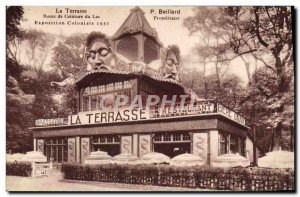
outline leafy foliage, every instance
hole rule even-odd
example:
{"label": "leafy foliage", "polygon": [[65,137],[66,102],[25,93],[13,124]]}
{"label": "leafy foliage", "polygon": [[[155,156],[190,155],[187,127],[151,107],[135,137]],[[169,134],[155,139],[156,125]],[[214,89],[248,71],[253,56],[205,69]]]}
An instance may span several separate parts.
{"label": "leafy foliage", "polygon": [[[249,83],[245,90],[236,95],[240,111],[248,117],[248,121],[253,128],[254,123],[266,128],[271,127],[273,132],[273,142],[269,150],[276,149],[280,146],[284,149],[293,151],[294,106],[294,80],[293,43],[292,30],[293,8],[281,6],[280,7],[246,6],[241,7],[198,7],[194,9],[194,15],[185,19],[184,24],[192,34],[199,36],[201,40],[200,44],[195,48],[202,60],[201,64],[206,68],[208,63],[213,63],[216,69],[215,76],[217,84],[216,88],[217,92],[222,91],[222,80],[220,73],[221,65],[225,62],[230,62],[237,58],[241,58],[245,64],[248,76]],[[256,69],[251,77],[249,67],[257,62],[264,66],[262,69]],[[203,84],[211,84],[205,80]],[[216,96],[222,99],[222,94]],[[230,89],[233,86],[229,82]]]}
{"label": "leafy foliage", "polygon": [[6,8],[6,31],[7,41],[11,41],[17,34],[18,36],[19,31],[20,31],[18,26],[20,25],[20,21],[24,13],[23,8],[20,6],[9,6],[7,7]]}
{"label": "leafy foliage", "polygon": [[83,64],[83,60],[84,46],[86,35],[84,34],[75,34],[61,39],[58,43],[53,49],[53,55],[51,65],[55,68],[59,69],[62,76],[64,78],[69,76],[69,74],[74,74],[78,72],[82,68]]}
{"label": "leafy foliage", "polygon": [[171,186],[222,190],[270,191],[275,190],[294,190],[294,171],[291,169],[286,169],[282,170],[276,169],[246,168],[219,168],[206,166],[184,167],[178,167],[166,165],[119,165],[115,164],[99,165],[87,165],[63,163],[61,169],[64,179],[107,182],[112,182],[132,184],[141,184],[167,186]]}
{"label": "leafy foliage", "polygon": [[[7,51],[6,57],[7,67],[6,77],[7,93],[6,123],[7,133],[6,146],[7,152],[25,152],[33,149],[32,144],[32,134],[29,128],[33,126],[35,119],[46,117],[52,117],[56,115],[58,106],[52,97],[53,91],[50,85],[50,81],[58,79],[58,75],[53,71],[47,71],[44,69],[46,60],[48,56],[54,40],[52,35],[40,31],[32,30],[20,30],[18,26],[23,14],[23,7],[8,7],[6,11],[7,11]],[[21,51],[26,52],[20,59],[20,53]]]}
{"label": "leafy foliage", "polygon": [[[51,66],[57,70],[60,75],[60,81],[77,74],[84,69],[83,59],[84,53],[85,40],[87,35],[85,34],[74,34],[67,37],[62,37],[58,43],[53,49],[53,56],[51,62]],[[72,114],[77,112],[77,107],[76,92],[74,86],[67,87],[60,89],[55,89],[57,94],[62,95],[61,110],[58,112],[62,115],[67,115]]]}
{"label": "leafy foliage", "polygon": [[24,176],[26,177],[31,176],[32,166],[31,168],[31,163],[27,162],[6,162],[6,175],[9,176]]}
{"label": "leafy foliage", "polygon": [[222,103],[239,112],[243,112],[239,104],[242,97],[245,91],[245,87],[243,87],[242,82],[240,78],[234,75],[230,74],[225,75],[218,85],[218,80],[215,75],[216,74],[211,74],[204,77],[204,73],[200,71],[190,70],[185,70],[182,74],[182,83],[186,86],[192,88],[201,98],[208,99],[218,99]]}

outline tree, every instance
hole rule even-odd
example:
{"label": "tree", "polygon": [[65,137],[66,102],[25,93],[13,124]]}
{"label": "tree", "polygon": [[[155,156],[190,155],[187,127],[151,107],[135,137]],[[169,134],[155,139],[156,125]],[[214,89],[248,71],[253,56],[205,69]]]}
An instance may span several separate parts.
{"label": "tree", "polygon": [[[221,90],[222,79],[228,71],[229,67],[229,62],[235,58],[230,56],[232,56],[232,52],[227,45],[230,34],[230,32],[225,31],[221,28],[218,28],[218,26],[224,26],[226,21],[224,19],[222,12],[219,8],[195,8],[194,10],[195,16],[189,17],[184,20],[184,24],[189,30],[191,35],[199,37],[199,45],[195,46],[195,50],[198,56],[201,57],[200,65],[203,65],[204,74],[204,78],[206,78],[207,73],[206,72],[208,66],[213,66],[215,71],[214,81],[215,85],[214,93],[216,98],[221,98],[221,95],[217,95]],[[207,86],[207,82],[205,79],[203,83]]]}
{"label": "tree", "polygon": [[6,48],[7,76],[12,75],[17,78],[19,77],[21,71],[18,65],[17,55],[12,52],[11,49],[11,45],[17,45],[18,41],[21,40],[19,25],[20,25],[20,21],[23,15],[23,8],[20,6],[10,6],[6,7]]}
{"label": "tree", "polygon": [[25,129],[26,121],[30,122],[29,118],[33,115],[27,111],[34,99],[34,95],[27,95],[20,89],[18,81],[17,81],[20,77],[22,69],[15,53],[13,53],[10,47],[16,43],[15,41],[20,39],[20,31],[19,27],[20,21],[23,15],[23,8],[18,6],[10,6],[6,8],[6,67],[7,69],[6,74],[7,94],[6,123],[7,135],[6,141],[6,145],[7,151],[12,150],[15,152],[22,152],[27,150],[23,147],[28,147],[30,150],[31,144],[26,143],[30,141],[30,132]]}
{"label": "tree", "polygon": [[[242,111],[239,105],[241,97],[244,95],[245,89],[240,78],[232,74],[225,74],[220,84],[216,83],[217,79],[215,74],[210,74],[205,78],[203,77],[204,73],[200,71],[196,71],[192,69],[185,69],[182,75],[182,82],[185,86],[190,88],[194,90],[201,98],[210,99],[215,99],[218,95],[219,97],[218,101],[226,105],[232,109],[234,109],[238,112]],[[218,94],[214,91],[220,87]],[[205,85],[204,80],[206,83]]]}
{"label": "tree", "polygon": [[69,73],[75,74],[80,71],[83,66],[83,56],[85,43],[85,39],[86,35],[84,34],[74,34],[59,41],[57,45],[53,49],[53,55],[51,63],[51,66],[60,70],[62,77],[66,77]]}
{"label": "tree", "polygon": [[[265,101],[269,109],[266,110],[270,112],[266,117],[263,113],[258,113],[256,118],[260,119],[265,116],[265,122],[277,132],[276,136],[282,136],[283,133],[290,133],[290,128],[293,128],[294,117],[293,110],[294,101],[293,74],[294,70],[292,32],[292,8],[283,6],[279,7],[230,7],[208,8],[196,8],[194,11],[194,16],[189,17],[185,20],[185,24],[191,33],[197,33],[203,30],[208,31],[222,42],[222,46],[220,52],[224,53],[225,57],[217,60],[218,62],[230,61],[241,56],[242,60],[246,56],[253,58],[248,61],[244,61],[247,70],[250,83],[244,99],[241,99],[241,104],[248,102],[248,105],[252,105],[252,109],[257,109],[257,99]],[[257,81],[257,75],[250,77],[249,66],[250,62],[256,61],[260,62],[266,69],[268,79],[261,80]],[[291,149],[288,145],[279,139],[274,148],[281,146],[287,149]],[[248,115],[250,122],[255,121],[251,117],[251,110],[245,105],[244,113]],[[267,85],[264,81],[269,81],[273,81],[272,88]]]}
{"label": "tree", "polygon": [[21,18],[22,18],[24,13],[23,8],[24,7],[18,6],[7,6],[6,9],[6,38],[7,42],[9,42],[15,38],[18,34],[20,30],[19,27]]}
{"label": "tree", "polygon": [[[52,59],[51,64],[60,74],[60,81],[61,81],[73,75],[74,76],[84,69],[83,59],[85,42],[86,34],[75,34],[70,36],[62,38],[58,43],[56,47],[53,48],[53,55]],[[77,113],[77,105],[75,87],[71,86],[72,87],[66,87],[61,89],[56,89],[58,94],[63,95],[61,105],[63,106],[60,112],[62,114],[67,115],[71,113]]]}
{"label": "tree", "polygon": [[7,151],[18,152],[22,152],[24,153],[33,149],[32,136],[31,130],[28,128],[34,126],[35,119],[54,117],[57,112],[57,105],[52,98],[52,89],[50,86],[50,81],[58,79],[57,73],[50,71],[46,71],[44,68],[47,58],[50,52],[53,41],[51,35],[39,31],[19,29],[20,20],[22,19],[23,11],[23,7],[7,7],[7,41],[6,65],[7,67],[7,84],[6,95],[7,100],[6,115],[6,124],[7,134],[6,145]]}

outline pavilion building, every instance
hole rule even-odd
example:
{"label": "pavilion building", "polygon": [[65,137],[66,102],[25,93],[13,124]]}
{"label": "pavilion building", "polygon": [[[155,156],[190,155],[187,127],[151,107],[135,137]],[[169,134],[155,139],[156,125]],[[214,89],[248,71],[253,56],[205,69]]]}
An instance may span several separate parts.
{"label": "pavilion building", "polygon": [[[113,106],[115,101],[113,98],[118,95],[127,95],[130,101],[137,95],[141,95],[143,104],[149,95],[168,95],[169,100],[174,95],[188,95],[188,102],[192,93],[178,81],[162,77],[147,70],[143,73],[134,73],[129,66],[110,70],[94,70],[83,73],[77,79],[75,85],[77,96],[78,113],[65,118],[36,120],[36,125],[32,128],[33,134],[34,150],[41,151],[48,159],[53,158],[55,162],[75,162],[82,163],[91,152],[99,150],[107,152],[111,157],[121,153],[129,153],[139,157],[151,152],[159,152],[172,157],[184,153],[190,153],[202,157],[208,166],[217,156],[231,152],[246,156],[247,151],[252,152],[252,144],[245,146],[250,143],[247,137],[249,128],[245,122],[245,118],[215,100],[199,100],[195,102],[196,110],[192,111],[188,110],[189,101],[186,105],[186,111],[169,111],[168,107],[162,110],[158,108],[146,109],[127,109],[125,105],[121,109],[102,110],[99,103],[107,94],[111,99],[105,101],[104,106]],[[155,30],[150,25],[141,9],[137,7],[132,9],[126,20],[112,37],[114,50],[131,61],[138,61],[147,64],[156,59],[160,59],[162,45]]]}

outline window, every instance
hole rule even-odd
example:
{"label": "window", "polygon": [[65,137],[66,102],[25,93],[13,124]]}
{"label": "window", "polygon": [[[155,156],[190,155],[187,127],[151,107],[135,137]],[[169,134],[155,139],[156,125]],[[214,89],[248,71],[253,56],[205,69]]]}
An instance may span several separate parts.
{"label": "window", "polygon": [[97,96],[92,96],[91,99],[91,110],[94,111],[92,110],[97,110]]}
{"label": "window", "polygon": [[237,153],[238,151],[238,138],[231,135],[230,138],[230,153]]}
{"label": "window", "polygon": [[219,133],[219,155],[230,153],[238,153],[243,156],[245,156],[245,152],[244,154],[245,148],[245,141],[242,139],[238,138],[238,137],[231,134]]}
{"label": "window", "polygon": [[98,139],[100,138],[93,138],[92,141],[92,143],[99,143]]}
{"label": "window", "polygon": [[82,106],[82,111],[88,111],[89,109],[89,97],[83,97]]}
{"label": "window", "polygon": [[164,134],[164,141],[171,141],[171,135],[170,134],[166,134],[165,136]]}
{"label": "window", "polygon": [[125,96],[127,96],[128,100],[127,106],[129,106],[131,102],[132,98],[131,97],[131,90],[125,90],[124,93]]}
{"label": "window", "polygon": [[105,143],[106,142],[106,138],[104,137],[100,137],[100,141],[99,139],[100,143]]}
{"label": "window", "polygon": [[61,138],[57,138],[59,139],[51,139],[45,140],[46,146],[45,151],[45,155],[46,155],[48,160],[50,161],[50,158],[53,158],[53,161],[56,162],[60,163],[63,162],[67,162],[68,157],[67,146],[67,139]]}
{"label": "window", "polygon": [[98,86],[94,86],[90,88],[91,95],[92,94],[98,93],[97,92],[98,88],[96,87]]}
{"label": "window", "polygon": [[[82,111],[96,110],[99,109],[114,107],[115,103],[116,98],[115,100],[116,95],[122,95],[127,96],[128,100],[126,106],[129,106],[131,102],[132,98],[131,89],[131,85],[130,81],[126,81],[122,82],[117,82],[104,85],[94,86],[85,88],[84,91],[82,99],[81,106]],[[101,107],[101,101],[103,96],[109,96],[110,97],[106,97],[104,101],[104,102]],[[145,98],[145,100],[147,95],[146,93]],[[94,94],[95,95],[90,95],[90,94]],[[123,102],[123,100],[120,101]],[[123,107],[126,105],[122,106]]]}
{"label": "window", "polygon": [[98,92],[100,93],[105,92],[105,85],[102,85],[98,86]]}
{"label": "window", "polygon": [[120,142],[120,138],[116,136],[114,138],[114,142]]}
{"label": "window", "polygon": [[117,90],[122,89],[122,84],[124,83],[120,82],[116,82],[115,85],[115,89]]}
{"label": "window", "polygon": [[114,143],[115,144],[119,144],[120,142],[120,138],[118,136],[114,135],[102,135],[104,136],[95,137],[92,141],[93,144],[110,144]]}
{"label": "window", "polygon": [[153,60],[158,59],[158,50],[157,46],[154,41],[148,38],[144,41],[144,55],[145,63],[149,63]]}
{"label": "window", "polygon": [[130,81],[124,81],[124,89],[129,88],[131,88],[131,84]]}
{"label": "window", "polygon": [[132,61],[137,61],[138,59],[138,40],[134,37],[129,37],[127,36],[122,38],[117,45],[116,49],[118,53],[122,55],[128,59]]}
{"label": "window", "polygon": [[103,109],[103,103],[101,103],[102,97],[101,95],[97,95],[97,103],[98,109],[101,109],[99,110]]}
{"label": "window", "polygon": [[160,134],[156,134],[154,138],[154,141],[162,141],[162,135]]}
{"label": "window", "polygon": [[227,138],[228,136],[222,133],[220,133],[219,136],[219,140],[220,144],[219,142],[220,146],[219,155],[226,154],[227,152]]}
{"label": "window", "polygon": [[111,83],[109,84],[108,84],[106,89],[108,90],[106,91],[110,91],[114,90],[114,85],[115,84]]}
{"label": "window", "polygon": [[[116,98],[115,99],[117,103],[117,97],[120,96],[118,100],[119,100],[120,104],[124,102],[124,96],[123,98],[124,94],[124,93],[125,92],[121,91],[116,94]],[[121,107],[125,106],[123,105],[121,106],[119,107]]]}
{"label": "window", "polygon": [[245,151],[245,139],[240,139],[240,150],[239,154],[243,156],[246,156]]}
{"label": "window", "polygon": [[156,86],[153,85],[145,82],[146,81],[141,81],[140,88],[145,91],[149,93],[154,94],[156,91]]}
{"label": "window", "polygon": [[173,141],[181,141],[181,134],[174,134],[173,137]]}
{"label": "window", "polygon": [[110,143],[114,142],[113,141],[113,137],[112,136],[108,136],[107,138],[107,142]]}
{"label": "window", "polygon": [[173,142],[180,143],[182,142],[187,143],[185,142],[190,142],[191,138],[190,139],[190,134],[188,133],[184,133],[180,132],[182,133],[161,133],[155,134],[153,141],[156,142]]}
{"label": "window", "polygon": [[189,141],[190,140],[190,136],[189,133],[184,133],[183,136],[183,141]]}
{"label": "window", "polygon": [[115,99],[113,98],[115,98],[114,94],[107,94],[107,96],[103,102],[104,107],[109,108],[113,108],[115,103]]}
{"label": "window", "polygon": [[90,92],[90,88],[88,86],[86,89],[85,87],[83,94],[89,94]]}
{"label": "window", "polygon": [[145,106],[146,106],[147,99],[148,97],[148,93],[144,91],[140,91],[140,93],[142,101],[142,105]]}

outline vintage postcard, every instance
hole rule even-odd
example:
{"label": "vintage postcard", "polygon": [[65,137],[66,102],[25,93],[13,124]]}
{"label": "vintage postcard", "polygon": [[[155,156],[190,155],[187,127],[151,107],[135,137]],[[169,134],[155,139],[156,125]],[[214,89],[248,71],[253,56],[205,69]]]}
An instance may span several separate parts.
{"label": "vintage postcard", "polygon": [[21,191],[137,191],[142,192],[165,191],[214,192],[295,191],[294,151],[295,143],[295,126],[294,113],[295,109],[294,42],[294,6],[227,6],[217,7],[161,6],[85,7],[63,6],[6,6],[6,13],[6,175],[6,190],[10,192]]}

